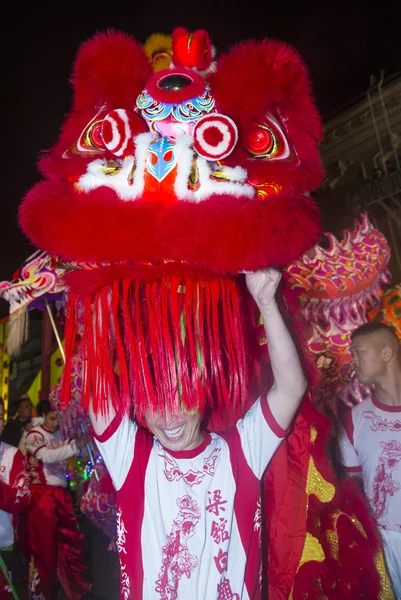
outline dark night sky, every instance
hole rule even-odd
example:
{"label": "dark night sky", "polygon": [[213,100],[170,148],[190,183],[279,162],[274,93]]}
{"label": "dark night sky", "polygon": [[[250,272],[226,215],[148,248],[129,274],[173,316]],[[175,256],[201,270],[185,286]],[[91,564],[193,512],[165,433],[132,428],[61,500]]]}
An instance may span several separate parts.
{"label": "dark night sky", "polygon": [[162,3],[158,0],[94,2],[82,0],[54,0],[50,2],[39,1],[22,3],[14,0],[1,8],[2,72],[3,77],[2,96],[2,168],[0,258],[0,280],[10,279],[13,272],[32,250],[17,226],[17,209],[22,197],[39,178],[36,168],[36,161],[40,151],[47,148],[55,141],[64,115],[69,110],[71,97],[68,80],[76,52],[80,44],[97,31],[112,28],[125,30],[142,41],[152,32],[160,31],[170,33],[177,24],[191,29],[204,28],[208,30],[217,49],[222,51],[238,41],[250,38],[276,37],[294,45],[303,56],[310,69],[318,105],[324,116],[367,90],[370,74],[378,74],[383,67],[388,75],[401,71],[401,0],[378,2],[369,9],[368,2],[340,0],[336,2],[298,0],[294,3],[288,0],[244,2],[242,8],[235,8],[232,1]]}

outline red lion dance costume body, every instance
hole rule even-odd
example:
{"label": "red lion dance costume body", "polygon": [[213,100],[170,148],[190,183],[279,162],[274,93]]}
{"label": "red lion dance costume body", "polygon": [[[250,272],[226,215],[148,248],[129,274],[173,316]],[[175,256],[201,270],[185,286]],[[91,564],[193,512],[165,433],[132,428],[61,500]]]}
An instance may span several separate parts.
{"label": "red lion dance costume body", "polygon": [[[171,68],[154,72],[141,46],[123,33],[100,34],[82,46],[73,72],[74,105],[55,147],[39,162],[46,180],[33,188],[21,206],[21,226],[35,244],[64,259],[70,294],[66,336],[65,392],[68,396],[69,371],[80,323],[86,364],[83,398],[87,403],[92,392],[95,412],[106,413],[109,393],[117,410],[132,411],[140,422],[146,407],[171,408],[178,389],[184,410],[199,409],[215,428],[233,423],[263,390],[258,384],[263,344],[258,345],[258,320],[240,274],[271,266],[282,268],[303,255],[319,238],[319,214],[307,193],[318,186],[323,177],[317,148],[323,130],[312,97],[307,71],[296,52],[279,41],[243,42],[213,64],[213,50],[206,32],[174,31]],[[266,522],[264,583],[270,599],[329,598],[380,598],[381,580],[374,561],[379,545],[364,503],[354,488],[336,490],[336,479],[324,456],[327,421],[305,400],[292,432],[278,450],[265,477],[264,517]],[[238,594],[222,595],[218,598],[238,598]]]}

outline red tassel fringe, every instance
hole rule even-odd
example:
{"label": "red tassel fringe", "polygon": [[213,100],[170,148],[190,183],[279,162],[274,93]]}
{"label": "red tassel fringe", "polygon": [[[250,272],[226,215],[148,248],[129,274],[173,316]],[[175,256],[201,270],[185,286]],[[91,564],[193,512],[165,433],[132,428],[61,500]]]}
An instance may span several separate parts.
{"label": "red tassel fringe", "polygon": [[103,288],[91,297],[70,296],[66,332],[66,349],[67,361],[63,383],[63,399],[69,400],[69,375],[80,323],[85,358],[83,401],[87,407],[91,395],[95,413],[106,413],[110,400],[114,408],[128,410],[133,406],[136,418],[142,420],[146,408],[175,410],[180,404],[188,410],[199,409],[203,416],[208,408],[245,404],[246,398],[246,365],[243,334],[240,295],[234,280],[230,278],[208,280],[170,275],[146,283],[127,280],[116,282]]}

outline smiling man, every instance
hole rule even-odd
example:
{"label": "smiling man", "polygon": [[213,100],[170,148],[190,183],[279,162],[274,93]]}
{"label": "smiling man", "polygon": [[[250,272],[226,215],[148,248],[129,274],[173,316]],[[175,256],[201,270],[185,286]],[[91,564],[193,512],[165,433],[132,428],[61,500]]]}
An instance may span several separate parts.
{"label": "smiling man", "polygon": [[201,429],[201,415],[197,412],[186,412],[178,406],[176,411],[145,411],[146,428],[139,426],[122,413],[113,414],[111,407],[107,419],[91,416],[99,447],[117,489],[117,543],[121,565],[121,598],[149,599],[204,600],[230,598],[243,599],[260,599],[261,541],[261,479],[268,464],[284,437],[306,390],[306,382],[294,343],[285,325],[275,300],[280,274],[272,269],[246,275],[247,286],[262,315],[267,337],[274,382],[267,395],[257,400],[243,419],[234,427],[220,434],[210,433]]}
{"label": "smiling man", "polygon": [[346,414],[340,436],[340,447],[344,466],[349,475],[360,479],[383,538],[385,555],[391,581],[397,598],[401,598],[401,348],[400,343],[394,331],[386,325],[372,322],[363,325],[354,331],[351,337],[351,348],[357,379],[363,384],[374,384],[374,393]]}

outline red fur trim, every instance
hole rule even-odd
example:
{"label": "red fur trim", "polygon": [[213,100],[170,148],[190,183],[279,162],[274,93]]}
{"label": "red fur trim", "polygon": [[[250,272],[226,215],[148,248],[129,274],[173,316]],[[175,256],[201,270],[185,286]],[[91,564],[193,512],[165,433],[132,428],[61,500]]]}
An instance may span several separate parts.
{"label": "red fur trim", "polygon": [[125,261],[159,263],[165,259],[187,263],[219,273],[235,274],[242,270],[254,270],[269,266],[283,267],[297,258],[317,241],[319,234],[319,213],[313,200],[309,198],[280,195],[269,197],[264,201],[236,199],[223,194],[201,203],[180,202],[166,207],[162,202],[120,202],[112,190],[106,188],[83,195],[66,183],[50,181],[37,184],[26,198],[20,210],[20,222],[23,229],[35,244],[53,254],[71,260],[94,262],[116,262]]}
{"label": "red fur trim", "polygon": [[268,111],[274,107],[279,108],[281,114],[286,116],[286,112],[300,105],[304,108],[308,108],[307,112],[299,117],[315,140],[322,140],[322,126],[318,114],[311,97],[312,93],[307,70],[300,56],[294,49],[282,42],[266,40],[260,42],[250,41],[238,44],[227,54],[219,58],[216,70],[208,76],[212,91],[225,113],[230,115],[235,120],[260,121]]}
{"label": "red fur trim", "polygon": [[124,33],[111,30],[104,33],[100,33],[82,45],[77,57],[73,72],[72,79],[75,88],[74,111],[93,109],[95,113],[104,103],[112,108],[134,108],[136,98],[144,87],[147,80],[152,74],[152,66],[140,44],[130,36]]}
{"label": "red fur trim", "polygon": [[[88,162],[93,160],[93,155],[88,158],[82,156],[63,158],[64,153],[76,143],[81,133],[103,105],[111,109],[123,108],[132,111],[136,104],[136,100],[152,73],[151,65],[140,44],[127,34],[110,30],[105,33],[100,33],[82,45],[78,53],[72,76],[72,82],[75,88],[73,111],[67,118],[58,141],[40,160],[39,167],[45,177],[56,177],[74,182],[86,171]],[[107,159],[114,157],[107,152],[102,155]]]}
{"label": "red fur trim", "polygon": [[[233,119],[238,127],[240,141],[236,149],[226,161],[230,165],[240,164],[246,168],[250,179],[278,182],[292,189],[310,190],[319,185],[323,175],[317,144],[322,138],[322,126],[319,115],[314,103],[307,70],[301,58],[294,49],[281,42],[265,40],[261,42],[250,41],[240,44],[218,60],[216,71],[208,76],[212,93],[216,100],[216,108]],[[263,123],[267,112],[274,114],[285,130],[298,159],[293,162],[268,160],[252,160],[242,147],[255,123]]]}
{"label": "red fur trim", "polygon": [[214,279],[216,275],[208,271],[202,271],[192,266],[173,263],[169,263],[158,266],[159,265],[137,264],[126,263],[122,264],[116,264],[91,270],[81,269],[65,273],[63,277],[64,282],[72,293],[82,296],[87,295],[93,295],[102,288],[111,284],[115,281],[128,280],[134,280],[138,282],[150,282],[165,277],[173,275],[177,277],[197,277],[204,281],[209,281]]}

